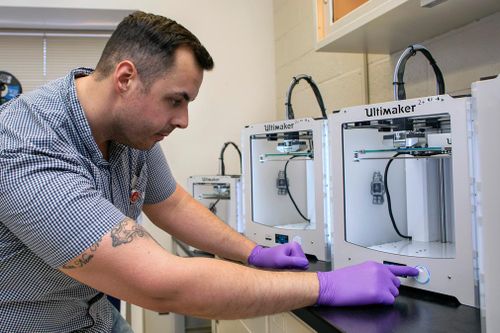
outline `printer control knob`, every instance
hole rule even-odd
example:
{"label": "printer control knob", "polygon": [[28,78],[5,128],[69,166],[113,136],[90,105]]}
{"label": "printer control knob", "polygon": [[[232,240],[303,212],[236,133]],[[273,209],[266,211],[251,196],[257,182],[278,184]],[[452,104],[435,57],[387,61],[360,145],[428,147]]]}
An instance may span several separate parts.
{"label": "printer control knob", "polygon": [[302,245],[302,238],[299,236],[294,236],[292,240],[293,241],[297,242],[299,245]]}
{"label": "printer control knob", "polygon": [[419,274],[418,275],[414,277],[417,282],[421,284],[427,284],[430,280],[430,272],[426,267],[421,265],[418,265],[414,267],[419,271]]}

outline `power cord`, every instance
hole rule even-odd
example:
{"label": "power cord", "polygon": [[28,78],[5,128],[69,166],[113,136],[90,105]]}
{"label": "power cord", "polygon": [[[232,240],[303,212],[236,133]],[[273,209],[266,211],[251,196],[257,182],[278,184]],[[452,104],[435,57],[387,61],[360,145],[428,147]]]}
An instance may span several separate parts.
{"label": "power cord", "polygon": [[385,168],[384,175],[384,184],[386,195],[389,214],[392,224],[393,227],[395,231],[400,237],[411,240],[413,238],[410,236],[408,236],[401,234],[395,222],[394,216],[393,216],[391,200],[389,189],[387,182],[387,177],[389,168],[395,157],[396,157],[403,154],[407,154],[408,153],[403,153],[399,152],[394,155],[388,162]]}
{"label": "power cord", "polygon": [[436,79],[436,84],[437,94],[441,95],[445,93],[445,85],[443,76],[441,71],[431,54],[430,51],[423,46],[418,44],[414,44],[409,46],[402,54],[398,60],[395,70],[393,78],[394,92],[394,96],[395,100],[406,100],[406,94],[403,81],[405,68],[406,63],[410,57],[416,55],[417,51],[421,52],[427,59],[429,63],[433,69]]}
{"label": "power cord", "polygon": [[307,81],[312,89],[314,93],[321,111],[323,120],[327,118],[326,111],[322,97],[318,87],[312,78],[313,77],[303,74],[293,77],[293,78],[288,89],[286,97],[285,108],[285,115],[286,119],[294,119],[294,114],[291,102],[291,95],[294,88],[299,82],[299,81],[303,79]]}
{"label": "power cord", "polygon": [[216,214],[217,211],[216,206],[221,199],[219,198],[214,202],[210,203],[208,209],[214,214]]}
{"label": "power cord", "polygon": [[288,164],[290,161],[299,156],[293,156],[289,158],[285,164],[284,169],[284,175],[286,191],[294,206],[296,210],[299,214],[305,221],[310,222],[310,221],[311,220],[306,217],[304,215],[300,210],[297,205],[289,189],[288,183],[287,172],[287,168]]}
{"label": "power cord", "polygon": [[[387,181],[387,178],[389,167],[394,159],[396,157],[400,155],[406,155],[415,156],[411,154],[403,152],[398,152],[390,159],[386,166],[384,173],[384,185],[386,193],[388,209],[390,217],[393,227],[396,232],[400,237],[405,238],[410,240],[413,238],[410,236],[406,236],[401,234],[395,222],[394,216],[393,216],[391,200]],[[440,153],[429,153],[422,155],[418,155],[421,156],[430,156],[437,155]]]}
{"label": "power cord", "polygon": [[242,157],[241,152],[237,145],[233,142],[229,141],[227,142],[225,142],[222,149],[221,150],[219,159],[220,161],[220,173],[221,175],[225,175],[224,152],[229,145],[232,145],[237,151],[239,155],[240,165],[240,175],[242,172]]}

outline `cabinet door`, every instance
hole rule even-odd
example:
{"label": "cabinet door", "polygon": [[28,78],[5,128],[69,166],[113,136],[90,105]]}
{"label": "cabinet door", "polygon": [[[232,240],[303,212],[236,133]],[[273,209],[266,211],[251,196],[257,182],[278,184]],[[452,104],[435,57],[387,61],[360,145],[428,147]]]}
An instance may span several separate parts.
{"label": "cabinet door", "polygon": [[[176,333],[185,332],[184,320],[184,316],[179,314],[171,313],[167,313],[161,314],[150,310],[144,309],[144,333],[170,333],[168,332]],[[134,332],[139,332],[134,329]]]}
{"label": "cabinet door", "polygon": [[333,0],[333,22],[334,22],[346,15],[361,5],[368,1],[369,0]]}
{"label": "cabinet door", "polygon": [[241,320],[217,320],[213,322],[215,328],[213,333],[294,333],[315,333],[316,331],[311,328],[301,320],[291,313],[281,313],[273,315],[254,318]]}
{"label": "cabinet door", "polygon": [[250,333],[250,332],[243,324],[241,320],[218,320],[216,321],[215,322],[215,327],[216,329],[214,333]]}
{"label": "cabinet door", "polygon": [[269,317],[269,333],[312,333],[316,332],[306,324],[294,315],[290,313],[282,313],[270,316]]}
{"label": "cabinet door", "polygon": [[496,0],[452,1],[432,0],[316,0],[316,20],[317,36],[316,50],[324,52],[362,52],[384,54],[390,54],[401,50],[413,43],[430,39],[496,13],[500,10],[500,1]]}
{"label": "cabinet door", "polygon": [[261,317],[251,318],[242,320],[242,321],[244,325],[249,331],[250,332],[257,333],[261,333],[268,332],[268,318],[267,316],[263,316]]}
{"label": "cabinet door", "polygon": [[265,316],[259,317],[241,320],[215,320],[215,333],[264,333],[268,332],[267,326],[267,322],[268,318]]}

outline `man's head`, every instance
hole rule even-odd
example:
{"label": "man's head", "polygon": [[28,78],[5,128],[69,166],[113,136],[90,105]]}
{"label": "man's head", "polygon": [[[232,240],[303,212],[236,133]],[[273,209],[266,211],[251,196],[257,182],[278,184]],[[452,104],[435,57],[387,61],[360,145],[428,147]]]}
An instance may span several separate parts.
{"label": "man's head", "polygon": [[[101,147],[106,147],[108,141],[114,141],[138,149],[150,149],[154,144],[170,134],[176,128],[185,128],[188,124],[188,104],[196,98],[203,79],[203,71],[212,69],[214,65],[211,56],[195,36],[185,28],[174,21],[161,16],[136,11],[123,20],[112,35],[105,48],[94,73],[89,77],[77,81],[80,98],[86,96],[85,87],[98,90],[91,94],[94,98],[99,92],[104,94],[100,98],[87,100],[85,109],[97,143]],[[89,86],[84,82],[95,82]]]}
{"label": "man's head", "polygon": [[211,70],[214,65],[213,59],[205,48],[193,34],[177,22],[162,16],[137,11],[122,20],[110,38],[104,49],[96,68],[95,75],[96,79],[103,79],[112,74],[117,64],[124,60],[129,60],[136,66],[139,77],[147,90],[152,83],[169,69],[173,65],[175,51],[180,47],[187,47],[192,51],[197,62],[202,70]]}

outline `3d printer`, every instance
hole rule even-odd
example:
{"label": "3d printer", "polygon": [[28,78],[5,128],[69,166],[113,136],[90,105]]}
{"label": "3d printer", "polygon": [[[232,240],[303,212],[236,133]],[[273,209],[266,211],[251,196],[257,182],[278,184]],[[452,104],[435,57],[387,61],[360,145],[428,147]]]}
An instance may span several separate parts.
{"label": "3d printer", "polygon": [[500,178],[497,173],[500,163],[500,154],[497,149],[491,149],[497,139],[498,125],[500,121],[500,76],[494,78],[488,78],[472,84],[472,106],[471,125],[472,135],[470,136],[473,155],[472,157],[474,173],[472,185],[475,193],[474,199],[475,207],[474,214],[477,230],[480,302],[483,332],[498,332],[500,328],[500,321],[498,317],[500,310],[498,299],[500,292],[500,264],[497,256],[500,251],[500,245],[498,241],[498,235],[500,235],[500,225],[498,221],[500,214],[500,207],[498,203],[498,194],[500,187]]}
{"label": "3d printer", "polygon": [[241,165],[241,153],[238,147],[235,143],[229,141],[225,142],[221,150],[219,159],[220,163],[220,170],[218,175],[204,175],[190,176],[187,181],[188,190],[192,196],[206,207],[223,221],[237,231],[243,234],[244,226],[241,209],[242,205],[241,201],[242,199],[241,179],[240,175],[225,175],[224,153],[228,146],[233,146],[237,151],[239,155]]}
{"label": "3d printer", "polygon": [[[416,266],[420,272],[417,278],[402,278],[402,284],[458,300],[462,304],[478,307],[477,271],[472,214],[470,176],[468,134],[468,115],[470,111],[470,97],[454,98],[443,94],[444,88],[441,73],[436,72],[439,95],[420,98],[346,108],[328,116],[332,151],[330,162],[333,179],[332,189],[333,207],[335,268],[370,260],[399,265]],[[406,97],[400,92],[402,76],[398,70],[395,75],[396,99]],[[413,47],[411,51],[422,50]]]}
{"label": "3d printer", "polygon": [[[305,253],[323,261],[331,261],[331,236],[329,206],[329,189],[327,149],[328,144],[326,114],[319,90],[310,76],[302,75],[294,78],[287,94],[286,113],[287,120],[247,126],[242,132],[243,164],[243,184],[245,235],[259,244],[268,246],[295,241],[301,244]],[[319,119],[306,118],[294,119],[290,100],[292,88],[303,78],[310,84],[314,91],[323,114],[323,118]]]}

